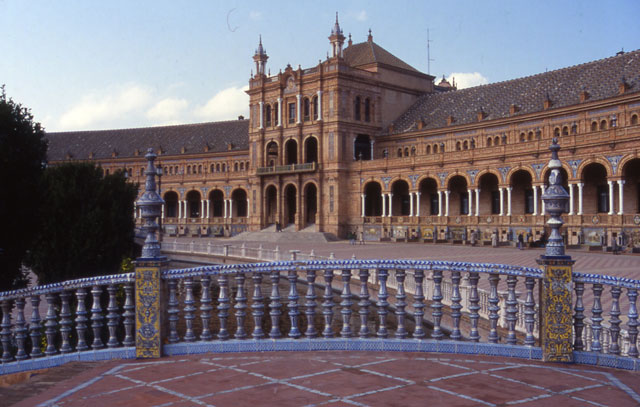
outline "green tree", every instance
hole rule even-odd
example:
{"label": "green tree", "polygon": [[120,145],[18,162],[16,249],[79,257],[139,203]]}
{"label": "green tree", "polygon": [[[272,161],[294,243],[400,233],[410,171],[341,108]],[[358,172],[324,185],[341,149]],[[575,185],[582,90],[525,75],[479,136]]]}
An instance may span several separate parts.
{"label": "green tree", "polygon": [[21,270],[24,257],[33,240],[38,228],[38,208],[41,196],[40,181],[46,162],[47,141],[44,136],[44,131],[39,123],[34,123],[31,111],[6,96],[4,85],[0,89],[0,287],[0,291],[22,287],[27,283]]}
{"label": "green tree", "polygon": [[77,278],[117,273],[124,258],[132,256],[134,245],[134,230],[133,207],[137,194],[137,186],[127,182],[123,172],[118,172],[104,176],[102,169],[91,163],[67,163],[47,168],[44,174],[43,181],[45,188],[43,200],[40,210],[42,225],[27,258],[27,263],[38,277],[40,285]]}

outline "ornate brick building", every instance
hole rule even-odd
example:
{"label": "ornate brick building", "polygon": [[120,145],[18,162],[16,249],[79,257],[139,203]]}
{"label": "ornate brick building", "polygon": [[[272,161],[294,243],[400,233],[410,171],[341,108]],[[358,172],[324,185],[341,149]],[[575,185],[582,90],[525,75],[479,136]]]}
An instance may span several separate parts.
{"label": "ornate brick building", "polygon": [[163,169],[161,185],[164,200],[163,225],[166,235],[234,235],[246,230],[257,231],[277,223],[290,229],[329,232],[340,236],[361,231],[367,240],[395,239],[466,241],[472,236],[487,243],[495,232],[500,241],[514,241],[520,233],[534,241],[544,237],[545,211],[541,198],[547,179],[548,146],[554,136],[560,141],[566,190],[571,194],[564,227],[569,244],[608,245],[624,234],[624,242],[640,249],[640,51],[620,53],[613,57],[518,79],[460,90],[443,80],[436,86],[434,77],[417,71],[374,42],[370,32],[367,42],[356,44],[346,41],[337,19],[329,37],[330,55],[310,69],[286,67],[273,77],[266,74],[267,55],[261,41],[253,57],[256,70],[249,83],[250,118],[235,121],[136,129],[50,133],[49,161],[94,160],[107,171],[126,170],[134,182],[142,182],[145,149],[152,146]]}

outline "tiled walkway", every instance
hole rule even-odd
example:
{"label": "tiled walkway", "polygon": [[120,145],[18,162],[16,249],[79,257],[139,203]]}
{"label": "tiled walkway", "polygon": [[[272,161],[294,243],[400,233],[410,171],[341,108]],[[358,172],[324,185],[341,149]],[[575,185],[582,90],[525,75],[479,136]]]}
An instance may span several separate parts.
{"label": "tiled walkway", "polygon": [[580,366],[552,364],[516,359],[475,356],[409,353],[330,352],[210,354],[166,358],[156,361],[108,362],[97,364],[65,381],[58,383],[36,396],[22,400],[16,406],[176,406],[280,406],[509,406],[640,406],[640,373]]}

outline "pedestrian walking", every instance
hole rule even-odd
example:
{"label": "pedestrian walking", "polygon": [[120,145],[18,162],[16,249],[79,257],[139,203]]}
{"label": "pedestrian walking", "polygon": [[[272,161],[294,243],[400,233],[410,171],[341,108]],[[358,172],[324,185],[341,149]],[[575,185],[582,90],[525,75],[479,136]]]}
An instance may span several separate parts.
{"label": "pedestrian walking", "polygon": [[518,249],[521,250],[525,249],[524,248],[524,238],[522,233],[520,233],[517,238]]}
{"label": "pedestrian walking", "polygon": [[358,233],[358,240],[360,245],[364,245],[365,244],[364,239],[364,232],[363,230],[359,230]]}
{"label": "pedestrian walking", "polygon": [[494,231],[491,236],[491,239],[492,247],[495,248],[498,246],[498,238],[497,233],[498,232]]}

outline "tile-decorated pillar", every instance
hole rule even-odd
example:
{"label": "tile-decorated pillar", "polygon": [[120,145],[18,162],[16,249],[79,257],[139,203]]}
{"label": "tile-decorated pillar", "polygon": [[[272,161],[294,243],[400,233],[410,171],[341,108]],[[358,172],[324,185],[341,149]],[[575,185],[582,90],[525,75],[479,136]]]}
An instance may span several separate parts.
{"label": "tile-decorated pillar", "polygon": [[552,229],[545,248],[545,254],[536,260],[543,268],[543,273],[540,303],[540,315],[541,321],[540,339],[543,356],[543,361],[554,362],[573,362],[572,338],[573,334],[572,301],[573,284],[572,279],[572,269],[574,262],[571,257],[565,254],[565,246],[559,230],[563,223],[561,216],[565,209],[569,196],[562,186],[561,162],[558,158],[559,145],[554,137],[550,148],[552,155],[549,164],[550,171],[549,184],[542,196],[546,210],[550,216],[547,224]]}
{"label": "tile-decorated pillar", "polygon": [[161,208],[164,202],[156,190],[155,177],[157,173],[153,162],[156,156],[150,148],[145,156],[148,162],[146,172],[145,192],[137,202],[142,211],[142,217],[145,222],[143,229],[147,233],[141,255],[135,262],[136,328],[135,346],[136,346],[136,358],[160,358],[162,351],[162,285],[161,274],[162,270],[167,264],[167,258],[161,255],[161,248],[157,239],[158,225],[155,220],[161,214]]}

